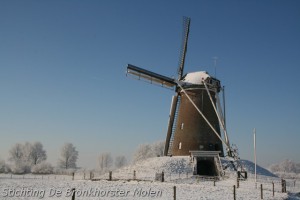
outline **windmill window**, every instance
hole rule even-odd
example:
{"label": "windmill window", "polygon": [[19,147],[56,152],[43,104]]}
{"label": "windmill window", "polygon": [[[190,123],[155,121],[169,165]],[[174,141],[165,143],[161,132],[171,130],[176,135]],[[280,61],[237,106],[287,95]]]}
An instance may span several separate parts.
{"label": "windmill window", "polygon": [[179,144],[179,147],[177,148],[181,149],[182,145],[181,141]]}
{"label": "windmill window", "polygon": [[184,126],[184,123],[181,123],[180,129],[183,130]]}

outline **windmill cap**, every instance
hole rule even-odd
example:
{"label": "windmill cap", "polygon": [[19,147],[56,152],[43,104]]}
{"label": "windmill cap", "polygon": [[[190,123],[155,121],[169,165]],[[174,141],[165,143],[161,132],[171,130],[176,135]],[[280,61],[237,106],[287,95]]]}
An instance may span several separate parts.
{"label": "windmill cap", "polygon": [[197,72],[194,72],[188,73],[182,78],[182,82],[186,83],[187,84],[192,84],[201,85],[203,84],[202,81],[208,79],[206,78],[211,78],[211,76],[205,71],[201,71]]}

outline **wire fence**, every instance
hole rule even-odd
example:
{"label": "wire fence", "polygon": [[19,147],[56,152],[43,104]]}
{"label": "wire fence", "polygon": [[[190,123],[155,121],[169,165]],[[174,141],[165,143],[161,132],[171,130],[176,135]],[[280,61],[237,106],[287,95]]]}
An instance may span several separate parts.
{"label": "wire fence", "polygon": [[46,175],[34,174],[10,174],[6,173],[8,174],[0,174],[0,179],[34,179],[51,180],[73,180],[73,177],[71,175],[53,174]]}
{"label": "wire fence", "polygon": [[202,176],[194,175],[191,173],[148,173],[136,171],[109,172],[103,173],[95,171],[82,171],[69,174],[52,174],[48,175],[28,174],[21,175],[15,174],[0,174],[0,179],[30,179],[53,180],[66,181],[87,180],[96,181],[105,180],[116,181],[120,180],[133,181],[154,181],[185,184],[206,185],[212,186],[225,187],[229,189],[235,186],[238,192],[238,188],[244,188],[256,190],[266,192],[270,195],[276,193],[281,193],[285,192],[298,193],[300,192],[300,179],[288,179],[284,180],[276,177],[273,177],[258,175],[256,181],[254,175],[250,174],[246,180],[242,180],[238,179],[234,172],[226,175],[228,176],[221,178],[224,180],[220,181],[217,177]]}

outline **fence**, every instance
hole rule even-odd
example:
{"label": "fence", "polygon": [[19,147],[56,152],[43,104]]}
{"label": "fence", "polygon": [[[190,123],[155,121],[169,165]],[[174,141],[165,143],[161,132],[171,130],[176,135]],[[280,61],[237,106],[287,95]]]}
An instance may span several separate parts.
{"label": "fence", "polygon": [[58,175],[54,174],[48,175],[30,174],[22,174],[24,175],[18,174],[0,174],[0,179],[35,179],[52,180],[72,180],[72,176],[68,175]]}
{"label": "fence", "polygon": [[[239,194],[239,189],[245,188],[257,191],[258,195],[269,197],[283,192],[283,181],[279,178],[271,177],[267,177],[259,175],[256,180],[258,181],[256,183],[254,177],[251,173],[247,180],[240,180],[236,178],[234,180],[234,174],[227,174],[227,176],[231,178],[226,178],[222,181],[218,181],[215,177],[196,176],[191,173],[163,173],[163,178],[157,181],[162,181],[176,184],[178,183],[180,184],[176,186],[179,188],[181,183],[185,183],[206,186],[216,186],[226,188],[232,191],[232,196]],[[156,173],[148,173],[136,171],[133,171],[104,173],[88,171],[82,171],[69,175],[43,175],[27,174],[23,175],[9,174],[0,174],[0,179],[33,179],[56,180],[66,180],[70,181],[75,180],[95,180],[93,181],[102,180],[109,180],[113,181],[122,180],[150,181],[155,181],[156,177]],[[287,179],[285,182],[286,192],[296,193],[300,192],[300,180],[291,179]],[[176,188],[174,193],[176,198]]]}

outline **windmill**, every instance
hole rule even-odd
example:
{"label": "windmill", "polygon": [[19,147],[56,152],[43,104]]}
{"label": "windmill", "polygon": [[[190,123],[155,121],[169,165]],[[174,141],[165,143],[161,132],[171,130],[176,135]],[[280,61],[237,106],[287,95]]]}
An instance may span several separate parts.
{"label": "windmill", "polygon": [[[173,89],[175,90],[175,94],[172,99],[166,139],[164,155],[181,156],[191,155],[194,152],[202,153],[217,152],[219,156],[224,156],[223,144],[225,145],[227,155],[232,157],[231,153],[230,146],[225,124],[225,114],[220,103],[219,94],[223,89],[219,80],[211,76],[205,71],[192,72],[184,75],[184,67],[187,49],[188,40],[190,29],[190,18],[184,16],[183,25],[183,37],[179,60],[178,73],[177,79],[161,75],[138,67],[130,64],[127,67],[127,75],[129,75],[140,80],[145,80],[151,83],[160,85],[164,87]],[[222,138],[221,129],[223,133],[223,137]]]}

